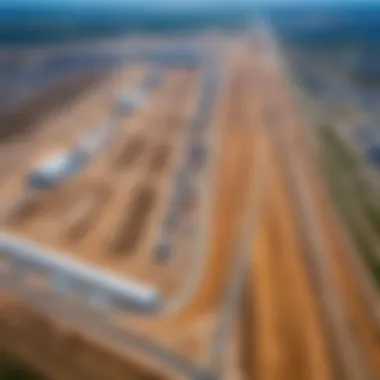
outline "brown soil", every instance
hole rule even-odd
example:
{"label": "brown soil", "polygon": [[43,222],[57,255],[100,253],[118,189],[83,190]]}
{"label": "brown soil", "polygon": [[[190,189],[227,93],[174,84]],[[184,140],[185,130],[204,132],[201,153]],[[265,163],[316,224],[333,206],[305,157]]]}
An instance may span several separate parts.
{"label": "brown soil", "polygon": [[89,74],[78,78],[73,78],[64,83],[45,90],[41,93],[25,103],[7,112],[0,115],[0,142],[30,133],[42,126],[41,122],[46,115],[74,102],[87,90],[93,85],[101,80],[104,76],[97,74]]}

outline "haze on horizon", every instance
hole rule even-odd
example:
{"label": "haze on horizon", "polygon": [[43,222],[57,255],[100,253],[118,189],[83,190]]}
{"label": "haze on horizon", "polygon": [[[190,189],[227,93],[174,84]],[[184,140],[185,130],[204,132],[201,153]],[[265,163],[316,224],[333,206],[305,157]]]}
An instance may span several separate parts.
{"label": "haze on horizon", "polygon": [[[168,6],[178,8],[188,7],[211,6],[209,5],[221,6],[220,0],[2,0],[0,5],[11,5],[15,7],[29,6],[41,6],[54,7],[54,5],[76,6],[91,5],[107,6],[124,5],[139,5],[143,7],[147,5],[151,5],[163,7]],[[268,5],[297,5],[295,4],[306,5],[304,0],[224,0],[222,5]],[[307,5],[330,5],[337,4],[341,5],[364,4],[380,4],[380,0],[308,0]]]}

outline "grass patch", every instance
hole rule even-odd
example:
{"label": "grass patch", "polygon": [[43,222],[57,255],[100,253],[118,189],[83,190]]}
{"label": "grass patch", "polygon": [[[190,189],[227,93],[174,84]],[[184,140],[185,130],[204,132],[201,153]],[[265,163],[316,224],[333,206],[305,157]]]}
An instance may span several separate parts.
{"label": "grass patch", "polygon": [[335,156],[338,160],[338,164],[342,167],[341,168],[351,173],[357,172],[358,166],[355,157],[348,147],[341,140],[334,129],[327,125],[322,125],[320,128],[320,133],[321,139],[325,147],[327,147],[328,153],[333,151]]}
{"label": "grass patch", "polygon": [[380,254],[374,241],[368,231],[368,227],[378,236],[380,229],[380,207],[378,206],[380,199],[376,199],[369,183],[363,180],[360,175],[360,166],[354,154],[341,140],[333,128],[327,125],[323,125],[320,130],[321,149],[320,150],[320,159],[325,176],[332,195],[356,245],[359,251],[362,255],[377,283],[380,285]]}
{"label": "grass patch", "polygon": [[0,357],[0,380],[46,380],[36,374],[21,364],[7,357]]}

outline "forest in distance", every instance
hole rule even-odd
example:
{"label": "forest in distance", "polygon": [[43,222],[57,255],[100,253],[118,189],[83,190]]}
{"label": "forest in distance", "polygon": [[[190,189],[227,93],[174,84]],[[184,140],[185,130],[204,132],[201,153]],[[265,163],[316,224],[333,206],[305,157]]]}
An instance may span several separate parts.
{"label": "forest in distance", "polygon": [[238,30],[252,24],[257,17],[263,17],[269,20],[274,28],[278,30],[283,38],[299,43],[304,43],[322,47],[341,43],[342,40],[347,40],[367,43],[376,43],[380,35],[380,5],[359,3],[351,6],[312,6],[307,4],[295,6],[273,6],[268,5],[254,6],[227,6],[210,8],[206,6],[184,11],[180,8],[175,9],[143,8],[126,6],[112,7],[95,7],[60,5],[60,7],[51,4],[43,6],[16,7],[0,5],[0,45],[48,44],[71,41],[86,38],[114,37],[131,33],[157,33],[188,32],[214,28],[226,30]]}

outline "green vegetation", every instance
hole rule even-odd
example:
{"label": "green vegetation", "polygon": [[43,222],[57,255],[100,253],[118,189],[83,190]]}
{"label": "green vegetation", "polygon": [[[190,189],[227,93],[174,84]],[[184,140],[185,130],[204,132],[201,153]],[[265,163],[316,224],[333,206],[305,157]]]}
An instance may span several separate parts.
{"label": "green vegetation", "polygon": [[321,139],[324,144],[328,154],[333,154],[337,160],[336,164],[342,167],[343,170],[353,173],[357,170],[357,166],[355,157],[349,149],[341,140],[337,134],[334,129],[327,125],[322,125],[320,130]]}
{"label": "green vegetation", "polygon": [[111,5],[106,2],[102,5],[66,5],[62,2],[61,6],[45,4],[46,5],[26,4],[19,11],[11,5],[2,9],[0,0],[0,44],[12,46],[19,44],[49,44],[91,38],[115,37],[135,33],[159,34],[185,33],[213,28],[221,28],[225,30],[239,30],[246,22],[252,11],[247,13],[246,7],[233,6],[229,7],[216,7],[204,8],[200,11],[192,10],[185,11],[181,8],[166,9],[166,7],[139,7],[124,5]]}
{"label": "green vegetation", "polygon": [[331,126],[323,125],[320,129],[321,150],[320,148],[322,166],[333,197],[344,220],[356,244],[359,251],[363,254],[363,258],[368,265],[377,283],[380,284],[380,252],[378,248],[378,243],[380,228],[380,199],[377,198],[369,181],[364,180],[360,172],[360,164],[354,154],[346,144],[341,140],[336,132]]}
{"label": "green vegetation", "polygon": [[7,357],[1,356],[0,359],[0,380],[42,380],[42,378],[28,369],[24,366],[14,361]]}

